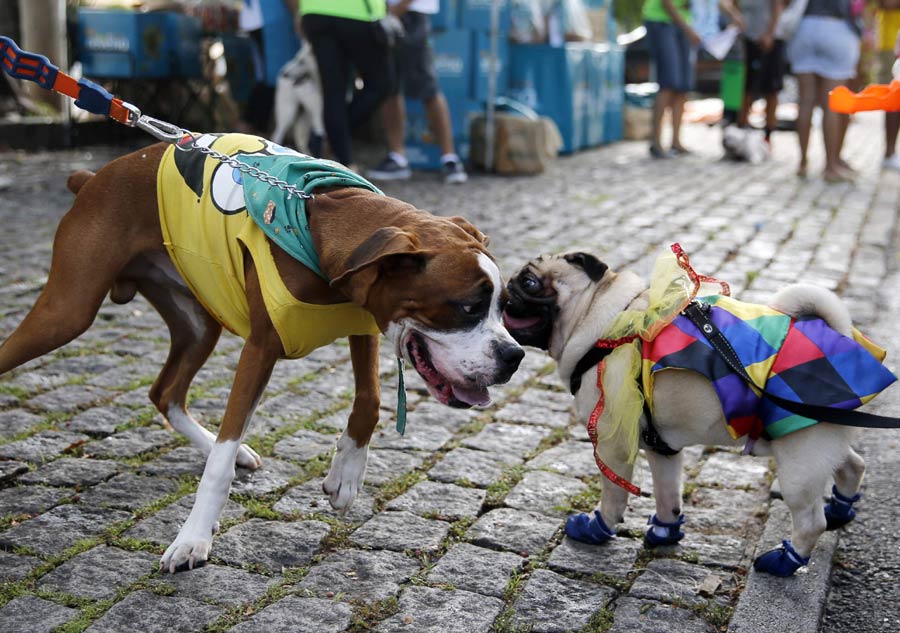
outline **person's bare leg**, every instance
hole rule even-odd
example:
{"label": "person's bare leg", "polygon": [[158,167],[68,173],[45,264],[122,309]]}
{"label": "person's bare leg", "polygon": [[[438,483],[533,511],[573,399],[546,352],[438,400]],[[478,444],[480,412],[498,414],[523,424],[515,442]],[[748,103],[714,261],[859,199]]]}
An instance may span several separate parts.
{"label": "person's bare leg", "polygon": [[817,77],[816,87],[818,101],[823,110],[822,129],[825,148],[825,155],[826,161],[824,173],[826,180],[836,181],[845,180],[850,176],[840,165],[840,152],[844,134],[847,128],[842,118],[846,115],[840,115],[832,111],[828,106],[828,93],[840,84],[840,81]]}
{"label": "person's bare leg", "polygon": [[816,76],[810,73],[802,73],[797,75],[798,83],[798,111],[796,124],[797,128],[800,152],[800,161],[798,169],[798,176],[806,177],[807,167],[807,155],[812,123],[812,115],[816,100]]}
{"label": "person's bare leg", "polygon": [[765,96],[766,110],[765,128],[768,134],[769,133],[777,128],[777,117],[778,95],[777,93],[771,93]]}
{"label": "person's bare leg", "polygon": [[397,95],[389,96],[383,103],[381,109],[382,121],[385,131],[385,135],[389,151],[403,155],[405,151],[404,140],[405,112],[405,105],[402,95]]}
{"label": "person's bare leg", "polygon": [[663,89],[658,92],[654,104],[652,122],[651,151],[655,148],[661,151],[662,149],[661,141],[662,123],[666,110],[671,107],[674,94],[671,90]]}
{"label": "person's bare leg", "polygon": [[741,107],[737,116],[737,124],[742,127],[746,127],[749,122],[749,114],[752,104],[752,99],[750,94],[746,89],[742,101]]}
{"label": "person's bare leg", "polygon": [[680,140],[680,135],[682,119],[687,93],[682,92],[674,93],[672,101],[672,148],[681,151],[686,151]]}
{"label": "person's bare leg", "polygon": [[891,157],[895,154],[898,135],[900,131],[900,112],[885,112],[885,120],[884,124],[885,134],[885,158]]}
{"label": "person's bare leg", "polygon": [[430,127],[437,138],[438,144],[440,146],[442,155],[455,154],[455,149],[453,139],[453,131],[448,106],[443,94],[439,92],[432,97],[424,101],[426,112]]}

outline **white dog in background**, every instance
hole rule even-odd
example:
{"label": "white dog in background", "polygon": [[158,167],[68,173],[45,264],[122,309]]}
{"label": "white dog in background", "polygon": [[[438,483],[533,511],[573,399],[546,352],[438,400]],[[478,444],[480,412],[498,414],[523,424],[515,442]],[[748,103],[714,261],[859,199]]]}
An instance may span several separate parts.
{"label": "white dog in background", "polygon": [[321,138],[324,138],[323,105],[318,68],[310,45],[306,45],[280,70],[276,85],[274,101],[275,128],[270,140],[282,145],[288,133],[292,129],[294,146],[300,152],[309,153],[310,132]]}
{"label": "white dog in background", "polygon": [[760,130],[741,128],[736,125],[728,125],[723,130],[722,141],[726,159],[749,162],[755,164],[763,162],[770,157],[770,150],[765,141],[763,132]]}

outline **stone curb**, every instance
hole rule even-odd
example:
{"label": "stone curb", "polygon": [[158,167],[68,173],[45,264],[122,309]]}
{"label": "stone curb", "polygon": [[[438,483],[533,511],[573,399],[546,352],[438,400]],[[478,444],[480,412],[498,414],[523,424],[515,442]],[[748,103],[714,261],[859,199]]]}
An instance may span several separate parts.
{"label": "stone curb", "polygon": [[[781,578],[755,571],[751,566],[742,592],[728,628],[728,633],[817,633],[824,611],[829,589],[834,556],[838,541],[838,531],[824,532],[817,544],[809,565],[789,578]],[[763,552],[776,547],[790,532],[791,522],[789,510],[783,501],[774,498],[770,504],[770,511],[765,528],[753,553],[753,559]]]}

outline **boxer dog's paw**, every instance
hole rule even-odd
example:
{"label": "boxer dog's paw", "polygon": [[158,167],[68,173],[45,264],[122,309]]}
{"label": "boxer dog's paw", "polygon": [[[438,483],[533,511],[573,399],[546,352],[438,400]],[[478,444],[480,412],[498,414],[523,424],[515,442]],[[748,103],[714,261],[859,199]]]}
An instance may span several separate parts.
{"label": "boxer dog's paw", "polygon": [[237,454],[236,461],[237,466],[252,470],[258,469],[262,463],[261,457],[251,448],[247,444],[242,444],[239,449]]}
{"label": "boxer dog's paw", "polygon": [[349,509],[361,488],[366,468],[368,446],[358,447],[353,439],[345,434],[338,440],[336,449],[329,472],[323,483],[323,491],[329,495],[329,501],[333,508],[344,514]]}
{"label": "boxer dog's paw", "polygon": [[200,566],[207,560],[211,546],[213,530],[194,530],[185,523],[176,539],[168,547],[160,560],[159,569],[167,571],[174,574],[177,569],[187,564],[188,569],[192,569],[196,566]]}

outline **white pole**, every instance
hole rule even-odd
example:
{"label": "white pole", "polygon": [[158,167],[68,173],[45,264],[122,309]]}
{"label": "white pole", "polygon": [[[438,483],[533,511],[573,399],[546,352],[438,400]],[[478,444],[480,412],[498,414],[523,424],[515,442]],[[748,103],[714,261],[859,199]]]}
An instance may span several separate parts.
{"label": "white pole", "polygon": [[500,3],[507,0],[493,0],[491,8],[490,49],[488,76],[488,85],[485,138],[485,171],[493,171],[495,134],[494,121],[494,103],[496,99],[497,85],[497,57],[499,33],[499,19]]}

